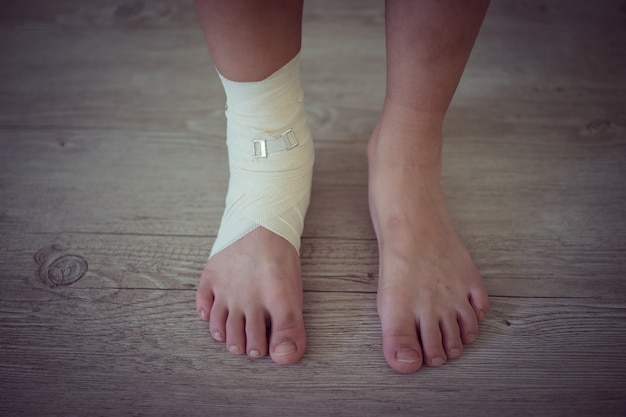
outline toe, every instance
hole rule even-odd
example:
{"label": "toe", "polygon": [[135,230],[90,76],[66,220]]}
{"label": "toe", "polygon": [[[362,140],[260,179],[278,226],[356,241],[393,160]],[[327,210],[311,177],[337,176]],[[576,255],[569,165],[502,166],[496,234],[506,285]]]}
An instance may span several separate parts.
{"label": "toe", "polygon": [[413,316],[409,314],[403,314],[395,311],[391,311],[381,315],[381,322],[383,333],[383,349],[384,355],[390,367],[396,371],[402,373],[409,373],[417,371],[421,367],[423,360],[422,351],[419,344],[415,320]]}
{"label": "toe", "polygon": [[457,316],[459,328],[459,332],[461,336],[462,342],[465,344],[471,344],[476,340],[478,332],[478,323],[476,314],[474,310],[468,305],[464,308],[461,308],[458,312],[458,316]]}
{"label": "toe", "polygon": [[463,344],[461,338],[460,331],[456,315],[450,315],[442,319],[440,325],[440,329],[442,336],[444,349],[445,347],[446,356],[450,359],[456,358],[461,355],[463,348]]}
{"label": "toe", "polygon": [[438,366],[446,362],[447,357],[445,353],[442,341],[442,335],[440,329],[438,320],[434,320],[429,317],[425,317],[420,322],[420,331],[423,353],[424,351],[424,362],[430,366]]}
{"label": "toe", "polygon": [[246,315],[245,325],[246,343],[246,350],[248,355],[252,358],[257,358],[265,356],[267,353],[267,331],[266,320],[263,311],[256,311]]}
{"label": "toe", "polygon": [[199,317],[204,320],[210,320],[210,313],[213,305],[214,297],[213,292],[209,285],[205,284],[206,280],[201,280],[199,287],[196,293],[196,307]]}
{"label": "toe", "polygon": [[228,314],[226,307],[217,302],[214,302],[210,311],[210,322],[209,327],[212,337],[216,340],[222,342],[226,341],[226,322]]}
{"label": "toe", "polygon": [[290,364],[296,362],[303,356],[306,345],[306,336],[302,314],[291,309],[286,311],[277,311],[271,314],[271,325],[269,350],[272,358],[277,364]]}
{"label": "toe", "polygon": [[226,324],[226,346],[229,351],[230,352],[237,355],[245,353],[246,340],[244,331],[245,323],[243,314],[235,311],[236,312],[229,312]]}
{"label": "toe", "polygon": [[475,312],[475,314],[479,321],[483,320],[488,310],[488,296],[486,291],[484,287],[479,280],[479,285],[474,288],[470,292],[469,300],[471,305]]}

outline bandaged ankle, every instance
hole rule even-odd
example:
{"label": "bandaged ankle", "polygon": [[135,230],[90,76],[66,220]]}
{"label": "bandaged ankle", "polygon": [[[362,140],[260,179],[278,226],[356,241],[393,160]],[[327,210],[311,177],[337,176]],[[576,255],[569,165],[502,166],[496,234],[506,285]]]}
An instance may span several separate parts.
{"label": "bandaged ankle", "polygon": [[227,141],[230,172],[230,177],[225,210],[216,240],[211,251],[212,256],[234,243],[258,227],[263,227],[282,237],[291,243],[298,252],[306,213],[309,203],[314,153],[312,140],[306,121],[303,105],[303,96],[299,76],[299,55],[266,79],[258,82],[233,82],[220,75],[227,97]]}

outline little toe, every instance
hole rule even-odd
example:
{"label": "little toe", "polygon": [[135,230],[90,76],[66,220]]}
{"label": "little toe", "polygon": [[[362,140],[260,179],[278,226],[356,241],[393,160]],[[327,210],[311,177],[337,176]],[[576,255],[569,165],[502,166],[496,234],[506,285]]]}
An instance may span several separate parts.
{"label": "little toe", "polygon": [[482,284],[476,288],[470,291],[469,301],[471,305],[475,312],[478,321],[482,321],[484,318],[488,310],[488,296],[486,290]]}
{"label": "little toe", "polygon": [[245,322],[246,346],[247,355],[253,358],[259,358],[265,356],[267,353],[267,329],[265,317],[262,311],[258,311],[247,314]]}
{"label": "little toe", "polygon": [[212,289],[207,285],[203,285],[204,280],[202,280],[196,293],[196,309],[200,318],[206,321],[210,320],[210,313],[213,306],[214,299],[214,295]]}
{"label": "little toe", "polygon": [[270,348],[270,354],[275,363],[282,364],[290,364],[296,362],[303,356],[306,345],[306,336],[302,314],[299,314],[295,311],[276,312],[271,317]]}
{"label": "little toe", "polygon": [[229,312],[229,314],[226,323],[226,346],[229,352],[236,355],[242,354],[246,352],[245,345],[246,347],[246,341],[244,329],[245,327],[243,314],[236,312]]}

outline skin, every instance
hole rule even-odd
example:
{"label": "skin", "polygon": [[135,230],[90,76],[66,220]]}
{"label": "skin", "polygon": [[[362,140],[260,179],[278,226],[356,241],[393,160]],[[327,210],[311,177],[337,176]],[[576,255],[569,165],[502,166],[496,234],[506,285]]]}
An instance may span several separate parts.
{"label": "skin", "polygon": [[[438,366],[461,355],[464,345],[472,343],[478,335],[478,322],[484,318],[488,308],[488,298],[479,272],[451,223],[440,183],[443,120],[468,58],[488,5],[488,1],[416,0],[388,0],[386,4],[387,90],[380,118],[368,144],[370,210],[379,245],[380,267],[377,305],[383,332],[383,352],[390,367],[401,373],[415,372],[423,365]],[[216,340],[224,342],[231,353],[260,357],[269,354],[279,365],[297,362],[305,352],[306,336],[302,314],[302,283],[298,253],[284,239],[262,228],[257,229],[210,259],[201,276],[196,301],[199,317],[210,321],[210,332]],[[215,64],[224,77],[237,81],[259,81],[272,74],[295,56],[300,51],[302,1],[241,0],[235,1],[198,0],[195,5]]]}
{"label": "skin", "polygon": [[[277,364],[289,364],[298,361],[305,352],[306,336],[302,314],[303,290],[298,252],[284,239],[263,228],[258,228],[211,258],[202,273],[196,297],[196,307],[201,318],[210,322],[210,333],[216,341],[225,342],[227,350],[235,355],[246,354],[252,358],[259,358],[269,354]],[[229,80],[244,82],[261,81],[285,65],[300,51],[301,43],[302,1],[282,0],[196,0],[195,4],[201,26],[214,62],[219,72]]]}
{"label": "skin", "polygon": [[387,86],[382,113],[368,145],[370,210],[379,245],[380,266],[377,304],[383,332],[383,351],[388,364],[398,372],[407,373],[415,371],[423,365],[438,366],[460,355],[464,344],[472,343],[478,335],[478,322],[484,318],[488,308],[488,299],[480,274],[452,225],[440,185],[443,120],[470,53],[488,5],[487,1],[424,0],[420,1],[387,0],[386,6]]}

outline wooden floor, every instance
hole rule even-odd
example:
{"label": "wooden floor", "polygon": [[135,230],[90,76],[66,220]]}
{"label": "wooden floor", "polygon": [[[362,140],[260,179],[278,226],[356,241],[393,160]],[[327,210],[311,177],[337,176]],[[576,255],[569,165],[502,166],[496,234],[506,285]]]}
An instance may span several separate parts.
{"label": "wooden floor", "polygon": [[408,376],[394,373],[384,362],[375,301],[377,278],[377,248],[367,209],[365,144],[377,118],[384,92],[384,2],[376,0],[309,0],[305,7],[302,77],[317,153],[313,194],[302,246],[308,350],[302,361],[288,368],[227,354],[223,345],[214,343],[194,310],[194,290],[219,224],[227,183],[222,93],[190,1],[39,1],[2,1],[0,12],[0,416],[417,416],[624,416],[626,407],[626,8],[622,0],[494,1],[447,119],[443,181],[453,219],[483,273],[492,306],[477,342],[458,360]]}

